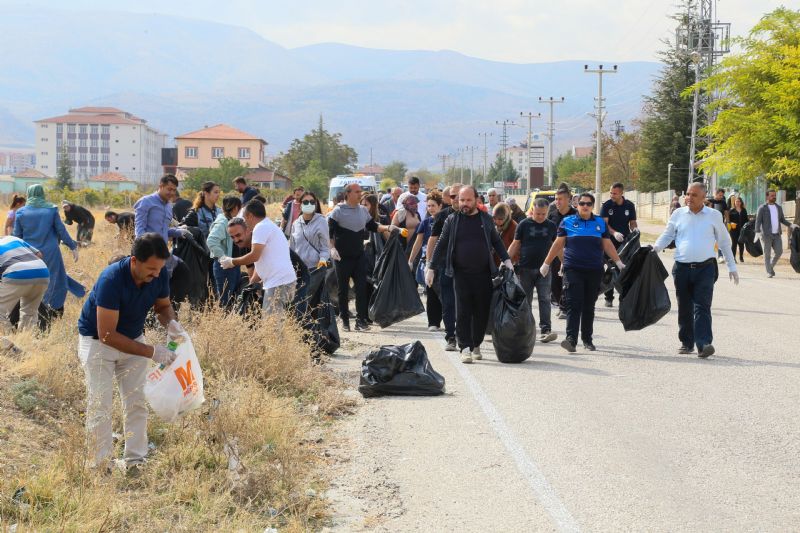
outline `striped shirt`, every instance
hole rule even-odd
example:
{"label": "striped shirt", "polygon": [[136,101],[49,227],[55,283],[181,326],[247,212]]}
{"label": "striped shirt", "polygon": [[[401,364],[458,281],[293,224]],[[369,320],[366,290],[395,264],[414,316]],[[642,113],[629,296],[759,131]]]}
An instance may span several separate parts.
{"label": "striped shirt", "polygon": [[2,283],[23,284],[47,284],[49,280],[49,272],[44,261],[37,256],[38,250],[23,240],[13,236],[0,237],[0,276]]}

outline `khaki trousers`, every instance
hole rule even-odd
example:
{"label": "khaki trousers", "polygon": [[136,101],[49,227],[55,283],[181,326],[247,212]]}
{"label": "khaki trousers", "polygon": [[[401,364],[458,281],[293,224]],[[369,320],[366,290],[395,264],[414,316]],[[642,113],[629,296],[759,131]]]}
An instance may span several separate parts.
{"label": "khaki trousers", "polygon": [[[144,387],[150,360],[144,357],[123,353],[106,345],[91,337],[79,336],[78,354],[84,369],[87,388],[87,402],[86,425],[90,456],[94,466],[100,466],[109,460],[113,452],[112,432],[113,384],[115,377],[119,388],[123,412],[123,419],[125,440],[124,459],[127,464],[143,463],[148,450],[147,441],[147,421],[148,411],[144,393]],[[140,337],[137,341],[142,342],[144,337]]]}
{"label": "khaki trousers", "polygon": [[8,317],[18,302],[20,303],[20,314],[19,329],[32,329],[38,326],[38,309],[49,284],[45,279],[43,283],[29,284],[17,284],[6,281],[0,282],[0,329],[4,334],[12,331],[12,325]]}

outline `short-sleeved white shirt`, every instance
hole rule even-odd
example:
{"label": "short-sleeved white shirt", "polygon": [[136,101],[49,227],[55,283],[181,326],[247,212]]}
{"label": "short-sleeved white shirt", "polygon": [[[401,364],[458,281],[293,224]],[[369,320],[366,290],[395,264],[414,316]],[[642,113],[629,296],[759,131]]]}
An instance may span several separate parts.
{"label": "short-sleeved white shirt", "polygon": [[261,279],[264,288],[271,288],[295,282],[296,276],[290,258],[288,241],[279,227],[269,219],[264,219],[253,228],[252,235],[252,244],[265,245],[261,255],[254,265],[255,269]]}

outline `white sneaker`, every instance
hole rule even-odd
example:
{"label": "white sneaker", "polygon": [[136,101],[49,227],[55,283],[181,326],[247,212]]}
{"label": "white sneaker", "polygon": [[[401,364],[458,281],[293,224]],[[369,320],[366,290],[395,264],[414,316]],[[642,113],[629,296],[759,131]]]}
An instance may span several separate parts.
{"label": "white sneaker", "polygon": [[475,347],[472,351],[472,358],[476,360],[482,360],[482,354],[480,350],[480,347]]}
{"label": "white sneaker", "polygon": [[465,364],[472,364],[473,362],[473,358],[471,353],[466,348],[461,351],[461,362]]}
{"label": "white sneaker", "polygon": [[432,332],[439,331],[440,328],[436,326],[429,326],[428,329],[428,331]]}
{"label": "white sneaker", "polygon": [[720,264],[725,263],[725,258],[721,256],[719,258],[718,256],[717,262]]}
{"label": "white sneaker", "polygon": [[554,332],[547,332],[549,333],[544,333],[540,334],[538,340],[542,343],[548,343],[553,341],[557,339],[557,334]]}

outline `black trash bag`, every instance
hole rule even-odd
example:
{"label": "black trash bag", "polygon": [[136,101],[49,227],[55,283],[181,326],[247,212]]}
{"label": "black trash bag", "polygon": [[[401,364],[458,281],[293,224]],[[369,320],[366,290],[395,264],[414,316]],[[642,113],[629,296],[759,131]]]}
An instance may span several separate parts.
{"label": "black trash bag", "polygon": [[641,232],[637,228],[627,235],[623,244],[617,251],[621,261],[627,265],[627,264],[641,247],[640,240]]}
{"label": "black trash bag", "polygon": [[670,311],[671,305],[668,290],[664,282],[668,276],[668,272],[652,247],[648,246],[642,248],[631,258],[620,276],[620,283],[621,287],[618,316],[623,325],[625,331],[640,330],[657,322]]}
{"label": "black trash bag", "polygon": [[753,257],[759,257],[763,255],[763,248],[761,242],[755,239],[755,221],[747,221],[742,227],[739,238],[739,243],[743,243],[749,255]]}
{"label": "black trash bag", "polygon": [[188,299],[192,308],[200,307],[206,303],[210,294],[209,274],[210,260],[210,254],[200,229],[195,227],[186,227],[192,236],[186,238],[176,239],[173,250],[173,254],[182,260],[187,269],[176,267],[172,274],[171,284],[175,284],[177,290],[173,301],[178,302]]}
{"label": "black trash bag", "polygon": [[374,397],[386,395],[431,396],[443,394],[445,390],[445,378],[432,368],[425,349],[420,340],[413,343],[398,346],[392,345],[386,345],[371,351],[362,363],[360,382],[358,390],[365,397]]}
{"label": "black trash bag", "polygon": [[247,317],[251,317],[260,318],[263,298],[263,288],[261,283],[253,283],[244,287],[237,296],[234,308],[238,314]]}
{"label": "black trash bag", "polygon": [[387,242],[383,252],[377,260],[373,278],[377,280],[369,304],[369,318],[383,328],[417,315],[425,311],[417,290],[417,284],[413,274],[410,269],[399,238],[399,232],[394,232]]}
{"label": "black trash bag", "polygon": [[793,268],[795,272],[800,273],[800,228],[795,228],[792,232],[790,236],[789,242],[790,252],[790,263]]}
{"label": "black trash bag", "polygon": [[598,295],[603,294],[609,290],[615,288],[619,275],[619,271],[616,266],[611,261],[607,261],[604,267],[604,271],[598,291]]}
{"label": "black trash bag", "polygon": [[489,320],[492,324],[492,342],[498,360],[502,363],[520,363],[528,359],[532,354],[535,343],[535,321],[532,314],[530,305],[524,291],[512,270],[501,266],[492,296]]}
{"label": "black trash bag", "polygon": [[324,269],[319,269],[312,271],[310,288],[314,287],[314,292],[310,292],[308,309],[302,323],[308,334],[307,341],[314,345],[319,350],[329,355],[334,353],[340,346],[340,337],[336,319],[336,315],[334,307],[331,303],[325,284],[320,281],[324,278]]}

